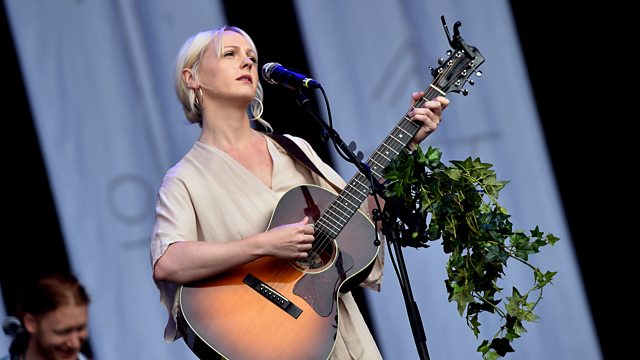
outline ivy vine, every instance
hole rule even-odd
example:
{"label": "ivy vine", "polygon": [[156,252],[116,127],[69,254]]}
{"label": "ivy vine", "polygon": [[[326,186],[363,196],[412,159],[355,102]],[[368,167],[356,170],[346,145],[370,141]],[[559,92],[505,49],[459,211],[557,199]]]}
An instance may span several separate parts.
{"label": "ivy vine", "polygon": [[[500,190],[504,188],[508,181],[498,181],[491,164],[481,162],[480,158],[452,161],[450,167],[441,162],[441,151],[430,146],[425,153],[420,147],[411,153],[403,152],[385,169],[385,227],[400,245],[421,248],[430,247],[430,243],[442,239],[443,252],[450,255],[446,265],[447,277],[445,283],[449,301],[456,301],[459,314],[465,316],[467,324],[477,339],[480,333],[479,314],[488,313],[499,316],[501,325],[496,334],[490,339],[484,339],[477,349],[484,359],[496,359],[514,351],[511,343],[527,331],[522,323],[537,321],[534,310],[542,298],[543,288],[551,282],[556,272],[543,271],[529,262],[529,257],[541,251],[544,246],[554,244],[560,239],[551,234],[544,234],[537,226],[527,233],[513,229],[509,213],[497,201]],[[533,286],[525,292],[512,287],[510,295],[504,295],[498,281],[503,277],[509,258],[524,264],[533,272]]]}

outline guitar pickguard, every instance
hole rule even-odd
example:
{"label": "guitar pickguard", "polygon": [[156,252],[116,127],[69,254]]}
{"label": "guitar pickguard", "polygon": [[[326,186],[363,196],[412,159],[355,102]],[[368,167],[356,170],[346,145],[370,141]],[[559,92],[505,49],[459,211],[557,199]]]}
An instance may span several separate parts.
{"label": "guitar pickguard", "polygon": [[335,265],[320,273],[306,274],[295,284],[293,292],[307,301],[312,308],[321,316],[326,317],[331,315],[334,310],[335,303],[335,299],[326,297],[326,294],[337,294],[339,286],[346,278],[346,272],[354,267],[353,260],[348,254],[343,254],[339,251]]}

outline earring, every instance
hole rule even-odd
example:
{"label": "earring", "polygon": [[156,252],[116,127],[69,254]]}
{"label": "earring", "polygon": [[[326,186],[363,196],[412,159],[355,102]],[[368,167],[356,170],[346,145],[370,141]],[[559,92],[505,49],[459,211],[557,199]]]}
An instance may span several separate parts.
{"label": "earring", "polygon": [[198,110],[200,107],[200,101],[194,89],[192,89],[193,93],[194,100],[194,105]]}
{"label": "earring", "polygon": [[[252,120],[256,120],[260,118],[263,113],[264,107],[262,101],[257,97],[254,98],[258,103],[259,104],[254,106],[255,102],[253,104],[252,102],[251,110],[253,117],[250,119]],[[259,108],[259,112],[255,110]]]}

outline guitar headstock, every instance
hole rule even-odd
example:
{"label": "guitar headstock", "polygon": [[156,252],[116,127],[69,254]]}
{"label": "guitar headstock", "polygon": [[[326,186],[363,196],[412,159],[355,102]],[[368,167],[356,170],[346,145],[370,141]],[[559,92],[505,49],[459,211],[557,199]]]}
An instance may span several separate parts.
{"label": "guitar headstock", "polygon": [[459,28],[461,24],[459,21],[454,24],[454,37],[450,36],[448,29],[443,15],[441,19],[448,39],[452,49],[448,50],[446,59],[442,58],[438,60],[439,66],[435,69],[431,68],[431,72],[434,79],[430,86],[436,90],[440,95],[444,95],[450,92],[461,93],[466,96],[468,91],[463,88],[466,82],[473,86],[474,81],[468,78],[473,74],[481,77],[482,73],[476,69],[484,62],[484,58],[477,48],[469,45],[464,41],[460,35]]}

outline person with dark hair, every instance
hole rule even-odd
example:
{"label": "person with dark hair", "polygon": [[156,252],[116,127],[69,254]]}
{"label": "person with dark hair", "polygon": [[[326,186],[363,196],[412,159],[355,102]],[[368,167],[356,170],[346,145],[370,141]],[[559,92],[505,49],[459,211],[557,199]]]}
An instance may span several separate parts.
{"label": "person with dark hair", "polygon": [[[182,337],[200,358],[261,359],[313,359],[330,357],[334,359],[376,359],[382,357],[351,293],[334,285],[341,280],[378,290],[382,276],[383,251],[374,245],[373,237],[375,230],[366,204],[367,190],[361,191],[361,202],[344,199],[354,216],[350,223],[363,226],[362,252],[350,252],[332,240],[329,225],[319,220],[318,199],[313,196],[320,189],[330,195],[344,194],[345,182],[335,170],[323,162],[307,141],[297,136],[273,134],[271,125],[262,118],[263,93],[258,74],[258,52],[249,35],[237,27],[226,26],[197,33],[184,43],[177,56],[174,75],[177,95],[189,122],[201,126],[200,136],[188,153],[164,175],[157,199],[155,224],[150,247],[150,257],[154,280],[160,292],[160,300],[169,313],[164,340],[171,342]],[[419,101],[426,94],[418,92],[411,95],[413,107],[406,117],[410,124],[396,134],[397,146],[383,152],[388,156],[415,147],[437,128],[449,100],[440,95],[431,101]],[[301,207],[284,221],[275,215],[278,202],[288,194],[304,196]],[[334,213],[339,216],[349,211],[343,207]],[[315,283],[306,282],[316,274]]]}
{"label": "person with dark hair", "polygon": [[37,278],[25,286],[20,297],[15,318],[8,318],[5,322],[5,332],[10,331],[14,337],[9,349],[9,355],[0,360],[87,360],[86,356],[81,352],[88,336],[88,307],[91,300],[84,288],[73,274],[66,272],[57,272],[48,274]]}

